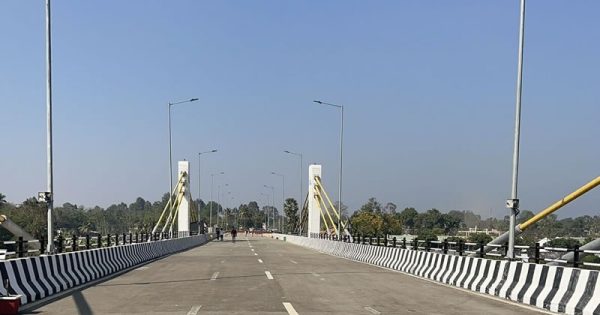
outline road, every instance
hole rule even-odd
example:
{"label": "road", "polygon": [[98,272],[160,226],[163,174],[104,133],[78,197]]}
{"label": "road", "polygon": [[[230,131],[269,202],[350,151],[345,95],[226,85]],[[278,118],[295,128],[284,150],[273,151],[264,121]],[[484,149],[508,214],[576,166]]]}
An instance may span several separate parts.
{"label": "road", "polygon": [[227,240],[223,242],[216,241],[148,264],[109,280],[72,293],[60,299],[31,311],[31,314],[179,314],[187,315],[208,314],[451,314],[535,314],[535,311],[501,301],[426,281],[392,271],[327,255],[280,241],[259,237],[250,237],[246,240],[243,236],[235,244]]}

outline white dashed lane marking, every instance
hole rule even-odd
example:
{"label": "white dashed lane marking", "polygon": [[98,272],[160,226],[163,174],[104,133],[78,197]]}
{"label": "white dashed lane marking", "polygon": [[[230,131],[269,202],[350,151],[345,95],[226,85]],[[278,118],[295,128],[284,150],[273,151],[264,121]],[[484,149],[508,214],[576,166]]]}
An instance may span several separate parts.
{"label": "white dashed lane marking", "polygon": [[285,302],[283,302],[283,304],[289,315],[298,315],[298,314],[294,308],[291,303]]}
{"label": "white dashed lane marking", "polygon": [[198,306],[192,306],[192,307],[188,313],[186,314],[189,315],[197,315],[199,311],[202,306],[200,305],[196,305]]}
{"label": "white dashed lane marking", "polygon": [[376,315],[381,314],[380,312],[371,307],[367,307],[369,306],[363,308],[371,313]]}
{"label": "white dashed lane marking", "polygon": [[273,280],[274,279],[272,275],[269,271],[265,271],[265,273],[266,275],[269,280]]}
{"label": "white dashed lane marking", "polygon": [[259,264],[260,263],[263,263],[262,259],[258,259]]}
{"label": "white dashed lane marking", "polygon": [[219,272],[216,272],[212,275],[211,280],[216,280],[219,274]]}
{"label": "white dashed lane marking", "polygon": [[296,261],[292,260],[289,261],[292,262],[294,264],[298,264]]}

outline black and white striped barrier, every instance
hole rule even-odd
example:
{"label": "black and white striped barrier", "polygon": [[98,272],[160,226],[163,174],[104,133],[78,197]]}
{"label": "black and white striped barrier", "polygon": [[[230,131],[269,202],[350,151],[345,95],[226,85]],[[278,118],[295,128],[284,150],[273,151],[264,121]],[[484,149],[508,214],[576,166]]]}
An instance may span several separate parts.
{"label": "black and white striped barrier", "polygon": [[279,239],[285,237],[287,242],[317,250],[326,253],[399,271],[424,278],[458,287],[507,299],[517,302],[534,306],[555,312],[570,314],[600,314],[600,286],[599,271],[557,266],[542,265],[512,261],[494,260],[396,248],[365,245],[302,237],[290,235],[274,234],[273,236]]}
{"label": "black and white striped barrier", "polygon": [[[153,259],[204,244],[209,240],[207,234],[188,237],[143,243],[131,244],[65,253],[54,255],[22,258],[4,261],[0,261],[0,274],[4,282],[8,279],[10,293],[21,295],[21,305],[33,302],[66,290],[106,276]],[[0,294],[7,296],[7,289],[0,284]]]}

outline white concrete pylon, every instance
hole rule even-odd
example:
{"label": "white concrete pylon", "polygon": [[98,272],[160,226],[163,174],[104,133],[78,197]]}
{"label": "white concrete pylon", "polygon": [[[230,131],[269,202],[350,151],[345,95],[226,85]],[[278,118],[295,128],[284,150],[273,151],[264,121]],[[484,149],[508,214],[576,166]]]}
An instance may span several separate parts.
{"label": "white concrete pylon", "polygon": [[308,200],[308,237],[316,237],[320,232],[320,219],[321,221],[319,202],[315,197],[315,185],[317,185],[315,180],[315,176],[321,177],[321,165],[314,164],[309,166],[308,177],[309,175]]}
{"label": "white concrete pylon", "polygon": [[184,195],[179,204],[177,212],[178,212],[178,226],[178,237],[186,237],[190,235],[190,209],[191,199],[189,177],[189,161],[178,161],[178,179],[181,180],[181,177],[185,175],[184,184],[182,188]]}

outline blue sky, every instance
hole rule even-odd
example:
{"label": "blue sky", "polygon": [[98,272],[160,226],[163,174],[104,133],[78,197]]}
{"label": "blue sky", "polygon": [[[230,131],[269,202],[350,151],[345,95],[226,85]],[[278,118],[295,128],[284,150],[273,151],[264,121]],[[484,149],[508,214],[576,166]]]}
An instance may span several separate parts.
{"label": "blue sky", "polygon": [[[269,174],[273,171],[286,174],[286,196],[299,196],[298,160],[282,150],[302,152],[306,166],[313,162],[323,164],[324,182],[332,197],[337,198],[338,146],[339,117],[335,109],[311,103],[314,98],[345,105],[344,203],[354,210],[372,196],[381,201],[422,209],[469,209],[486,216],[505,215],[504,201],[510,194],[519,5],[517,0],[474,1],[71,1],[54,0],[53,7],[55,194],[58,204],[68,201],[89,206],[133,201],[137,196],[156,201],[168,186],[167,102],[197,97],[200,101],[173,107],[173,160],[192,160],[193,192],[197,197],[197,152],[216,148],[220,152],[202,157],[202,199],[210,196],[210,173],[225,172],[214,185],[230,185],[221,191],[231,191],[231,205],[255,199],[264,202],[265,184],[275,186],[275,203],[281,203],[281,179]],[[537,211],[598,175],[600,120],[600,35],[600,2],[529,0],[527,6],[520,186],[521,207]],[[45,188],[45,40],[44,1],[0,1],[0,151],[0,190],[11,202],[19,202]],[[593,191],[560,212],[561,216],[597,214],[600,209],[600,191]]]}

